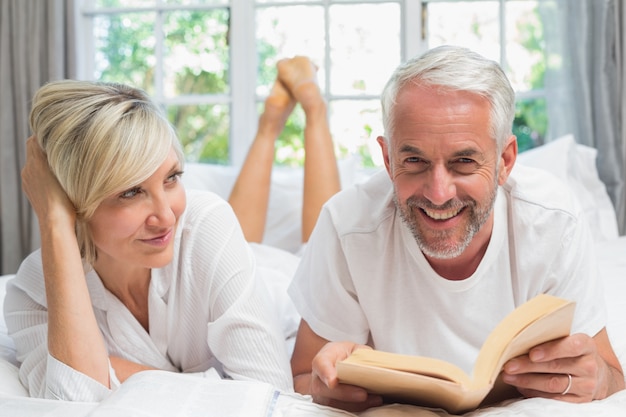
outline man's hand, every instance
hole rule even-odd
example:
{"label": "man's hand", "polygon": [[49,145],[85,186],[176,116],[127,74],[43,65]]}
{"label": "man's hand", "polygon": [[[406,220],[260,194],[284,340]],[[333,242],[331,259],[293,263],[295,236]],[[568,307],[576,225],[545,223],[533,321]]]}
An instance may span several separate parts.
{"label": "man's hand", "polygon": [[370,347],[349,342],[329,342],[317,353],[312,362],[312,370],[311,374],[301,376],[310,378],[310,385],[309,392],[315,402],[319,404],[329,405],[334,407],[352,411],[360,411],[374,406],[378,406],[382,404],[382,397],[375,395],[370,395],[363,388],[345,384],[340,384],[337,378],[336,365],[337,362],[346,358],[356,349],[361,348],[370,348]]}
{"label": "man's hand", "polygon": [[550,398],[572,402],[587,402],[598,399],[602,399],[624,388],[624,377],[619,363],[610,345],[605,329],[593,338],[583,334],[577,334],[537,346],[527,354],[514,359],[504,365],[503,381],[514,386],[526,397],[537,397]]}

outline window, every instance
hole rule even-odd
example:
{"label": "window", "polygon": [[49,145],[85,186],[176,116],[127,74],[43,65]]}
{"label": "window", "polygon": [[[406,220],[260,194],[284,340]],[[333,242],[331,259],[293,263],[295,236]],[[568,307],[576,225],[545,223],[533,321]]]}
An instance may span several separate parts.
{"label": "window", "polygon": [[541,144],[547,130],[547,123],[545,93],[543,89],[543,78],[545,71],[544,45],[541,21],[539,17],[538,4],[539,0],[481,0],[467,1],[429,0],[423,2],[425,36],[428,40],[428,48],[444,44],[457,44],[466,46],[500,63],[505,70],[516,92],[517,102],[517,109],[514,128],[520,150],[526,150]]}
{"label": "window", "polygon": [[[430,47],[445,43],[463,44],[501,62],[511,77],[519,98],[516,128],[522,149],[540,143],[546,125],[542,81],[541,27],[536,10],[538,1],[518,0],[465,1],[444,0],[82,0],[80,11],[85,34],[82,78],[123,82],[145,89],[161,105],[178,131],[188,160],[240,165],[254,136],[259,112],[275,76],[275,64],[279,58],[301,54],[310,56],[319,67],[319,81],[329,103],[330,123],[339,158],[357,157],[366,166],[381,165],[376,136],[382,133],[379,95],[389,75],[400,62]],[[298,165],[302,159],[303,113],[297,108],[280,138],[276,155],[277,164]]]}

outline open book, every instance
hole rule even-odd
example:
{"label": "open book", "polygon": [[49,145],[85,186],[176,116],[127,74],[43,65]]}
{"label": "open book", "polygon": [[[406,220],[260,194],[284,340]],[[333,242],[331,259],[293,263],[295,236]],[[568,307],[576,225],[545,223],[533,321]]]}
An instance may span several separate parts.
{"label": "open book", "polygon": [[448,362],[432,358],[398,354],[368,349],[358,349],[348,358],[337,363],[338,380],[342,383],[356,385],[364,388],[373,393],[382,395],[390,400],[425,406],[442,408],[452,413],[464,412],[475,409],[483,403],[490,403],[502,400],[512,396],[513,388],[505,384],[498,378],[503,366],[508,360],[526,353],[532,348],[542,343],[569,335],[574,313],[575,303],[554,296],[542,294],[521,305],[502,320],[490,334],[480,350],[471,376],[458,367]]}

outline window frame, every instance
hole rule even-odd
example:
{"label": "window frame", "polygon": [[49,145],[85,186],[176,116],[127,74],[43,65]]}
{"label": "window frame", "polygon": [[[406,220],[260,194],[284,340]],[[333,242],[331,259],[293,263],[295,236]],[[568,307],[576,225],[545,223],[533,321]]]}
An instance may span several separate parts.
{"label": "window frame", "polygon": [[[229,152],[230,164],[237,167],[241,166],[256,132],[258,119],[258,103],[264,99],[256,94],[257,74],[257,56],[256,47],[250,48],[244,45],[256,45],[255,24],[256,13],[259,8],[301,5],[323,7],[326,18],[325,35],[324,67],[326,74],[330,73],[331,64],[328,16],[330,7],[338,4],[347,5],[396,3],[400,8],[400,59],[403,61],[426,50],[428,44],[425,24],[427,17],[427,4],[432,3],[470,1],[480,0],[308,0],[284,1],[232,0],[219,4],[170,5],[157,0],[153,6],[145,7],[127,7],[103,9],[95,9],[95,0],[81,0],[77,11],[78,33],[93,34],[93,16],[97,14],[109,14],[138,11],[157,11],[157,25],[163,24],[162,13],[178,10],[206,10],[225,7],[230,8],[230,93],[223,95],[211,95],[181,96],[173,98],[165,97],[162,90],[163,69],[161,65],[155,65],[155,93],[153,97],[157,103],[163,106],[174,104],[228,104],[230,108]],[[78,77],[84,79],[93,79],[95,48],[93,36],[83,36],[78,39],[79,68],[77,70]],[[506,69],[506,35],[505,31],[506,17],[505,9],[507,0],[497,0],[499,4],[500,62]],[[364,100],[379,99],[380,95],[339,96],[330,94],[330,77],[326,77],[324,92],[330,105],[333,100]],[[155,56],[157,63],[163,63],[163,31],[155,29],[156,45]],[[545,96],[544,90],[534,90],[529,92],[516,92],[518,101]]]}

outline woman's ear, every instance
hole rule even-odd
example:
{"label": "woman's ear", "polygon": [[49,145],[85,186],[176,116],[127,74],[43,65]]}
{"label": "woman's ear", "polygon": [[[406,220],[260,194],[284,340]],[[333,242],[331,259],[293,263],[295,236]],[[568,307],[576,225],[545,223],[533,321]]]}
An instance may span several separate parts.
{"label": "woman's ear", "polygon": [[512,170],[515,163],[518,152],[517,140],[515,135],[511,135],[506,141],[499,160],[499,165],[498,184],[503,185],[506,181]]}

